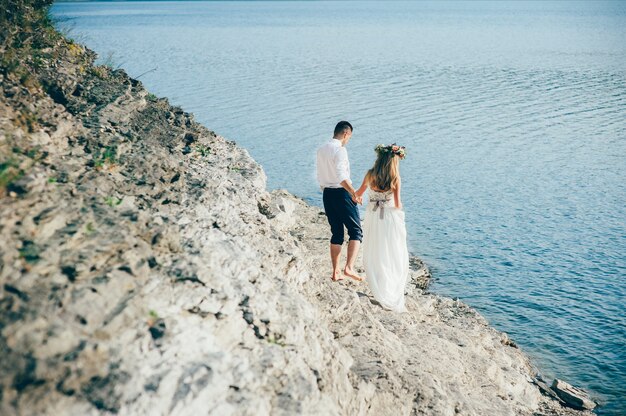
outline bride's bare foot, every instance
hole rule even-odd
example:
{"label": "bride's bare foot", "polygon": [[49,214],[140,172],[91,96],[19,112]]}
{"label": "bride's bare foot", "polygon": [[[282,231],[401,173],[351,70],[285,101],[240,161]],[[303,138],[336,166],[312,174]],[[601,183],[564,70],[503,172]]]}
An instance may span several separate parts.
{"label": "bride's bare foot", "polygon": [[344,274],[352,279],[361,282],[359,281],[363,281],[363,278],[357,274],[351,269],[353,268],[346,267],[344,270]]}
{"label": "bride's bare foot", "polygon": [[344,276],[338,271],[336,271],[331,278],[332,281],[339,281],[344,279]]}

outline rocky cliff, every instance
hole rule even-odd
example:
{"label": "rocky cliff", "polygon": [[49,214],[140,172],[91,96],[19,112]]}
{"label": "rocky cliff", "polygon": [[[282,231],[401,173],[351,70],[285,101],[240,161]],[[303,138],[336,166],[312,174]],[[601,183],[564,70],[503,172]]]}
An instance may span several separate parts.
{"label": "rocky cliff", "polygon": [[323,213],[284,191],[266,192],[264,172],[246,151],[195,122],[192,115],[147,92],[140,83],[119,70],[94,65],[95,53],[60,36],[47,19],[48,1],[1,0],[0,195],[0,415],[90,415],[114,413],[140,415],[198,415],[331,414],[342,415],[579,415],[540,392],[530,361],[506,335],[490,328],[483,318],[463,303],[424,292],[427,270],[415,259],[407,299],[408,314],[383,311],[372,299],[364,283],[329,281],[326,255],[328,232]]}

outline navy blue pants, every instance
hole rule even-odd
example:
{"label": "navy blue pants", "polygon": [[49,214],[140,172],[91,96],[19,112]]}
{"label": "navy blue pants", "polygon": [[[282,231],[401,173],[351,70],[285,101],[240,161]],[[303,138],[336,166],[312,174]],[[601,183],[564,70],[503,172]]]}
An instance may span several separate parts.
{"label": "navy blue pants", "polygon": [[343,188],[324,188],[323,195],[323,200],[324,208],[332,231],[331,244],[343,245],[344,237],[344,225],[348,232],[349,240],[355,240],[362,241],[362,231],[359,213],[357,205],[352,199],[348,191]]}

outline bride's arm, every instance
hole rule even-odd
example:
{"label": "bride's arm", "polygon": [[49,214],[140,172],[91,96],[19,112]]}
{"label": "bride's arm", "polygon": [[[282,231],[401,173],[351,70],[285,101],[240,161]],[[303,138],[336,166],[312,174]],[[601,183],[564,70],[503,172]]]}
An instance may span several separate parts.
{"label": "bride's arm", "polygon": [[366,174],[361,185],[356,192],[357,197],[358,196],[362,196],[366,190],[368,186],[368,174]]}
{"label": "bride's arm", "polygon": [[401,200],[401,180],[399,176],[398,178],[398,182],[396,187],[393,192],[395,205],[397,208],[402,209],[403,208]]}

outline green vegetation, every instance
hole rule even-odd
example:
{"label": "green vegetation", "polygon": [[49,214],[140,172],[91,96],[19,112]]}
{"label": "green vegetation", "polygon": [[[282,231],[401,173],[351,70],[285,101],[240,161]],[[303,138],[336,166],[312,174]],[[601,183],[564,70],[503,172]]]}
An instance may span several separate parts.
{"label": "green vegetation", "polygon": [[24,171],[19,168],[19,163],[17,159],[12,157],[0,163],[0,191],[4,190],[14,181],[20,178],[24,175]]}
{"label": "green vegetation", "polygon": [[[40,146],[36,146],[24,149],[17,147],[13,147],[11,150],[11,154],[2,161],[0,161],[0,195],[10,188],[10,185],[24,176],[29,169],[45,157],[46,153],[42,152]],[[11,136],[10,135],[6,137],[10,140]]]}
{"label": "green vegetation", "polygon": [[120,205],[122,203],[123,199],[117,198],[118,197],[107,196],[104,200],[106,204],[112,207]]}
{"label": "green vegetation", "polygon": [[92,222],[88,222],[86,225],[85,230],[86,228],[86,232],[88,235],[91,234],[95,231],[95,228]]}
{"label": "green vegetation", "polygon": [[39,127],[39,117],[35,113],[30,111],[26,109],[22,109],[18,114],[15,121],[17,126],[24,128],[29,132],[35,132]]}
{"label": "green vegetation", "polygon": [[[59,33],[70,43],[70,46],[76,46],[79,44],[85,44],[87,39],[86,39],[85,35],[75,32],[76,25],[72,22],[63,21],[59,19],[54,19],[53,25],[58,28]],[[80,47],[77,48],[80,49]]]}
{"label": "green vegetation", "polygon": [[0,0],[0,48],[2,52],[0,60],[0,70],[6,78],[19,82],[33,92],[41,86],[33,70],[45,66],[46,60],[54,56],[48,48],[63,37],[55,30],[48,12],[53,0]]}
{"label": "green vegetation", "polygon": [[37,162],[42,159],[44,155],[45,154],[41,152],[41,147],[39,146],[35,146],[27,149],[23,149],[16,147],[13,148],[13,152],[16,154],[20,154],[25,156],[33,160],[33,162]]}
{"label": "green vegetation", "polygon": [[19,249],[20,258],[22,258],[28,263],[36,263],[40,258],[39,253],[40,255],[40,249],[36,246],[34,242],[27,240],[23,241],[22,248]]}
{"label": "green vegetation", "polygon": [[202,144],[198,144],[195,149],[200,155],[204,157],[209,155],[212,154],[211,148],[207,146]]}
{"label": "green vegetation", "polygon": [[21,49],[10,49],[1,55],[0,64],[3,73],[7,78],[18,82],[31,91],[35,91],[40,85],[39,81],[35,76],[28,64],[30,62],[33,67],[38,68],[44,63],[40,56],[27,56],[25,50]]}
{"label": "green vegetation", "polygon": [[103,149],[98,149],[94,155],[94,167],[98,168],[102,168],[105,164],[114,165],[117,163],[116,154],[117,150],[115,146],[107,146]]}
{"label": "green vegetation", "polygon": [[117,63],[117,58],[115,57],[115,53],[111,51],[104,58],[100,59],[100,65],[107,68],[111,70],[115,70],[120,68],[123,65]]}
{"label": "green vegetation", "polygon": [[286,346],[286,344],[283,340],[282,336],[278,334],[270,334],[266,339],[268,343],[284,347]]}
{"label": "green vegetation", "polygon": [[107,67],[101,66],[94,66],[89,69],[89,70],[92,75],[96,76],[101,79],[105,79],[107,78],[109,73],[109,69]]}

